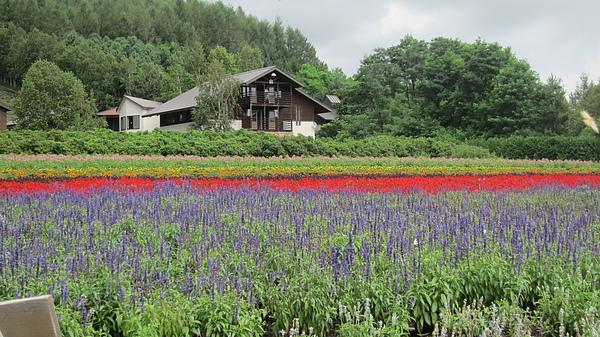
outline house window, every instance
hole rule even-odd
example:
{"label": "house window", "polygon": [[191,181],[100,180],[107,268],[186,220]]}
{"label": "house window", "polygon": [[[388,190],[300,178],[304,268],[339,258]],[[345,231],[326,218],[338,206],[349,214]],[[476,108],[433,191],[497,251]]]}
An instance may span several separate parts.
{"label": "house window", "polygon": [[301,111],[300,107],[296,107],[295,114],[295,121],[296,126],[300,126],[301,124]]}
{"label": "house window", "polygon": [[125,116],[121,117],[120,129],[122,130],[139,129],[140,127],[140,117],[139,115],[135,115],[133,116]]}
{"label": "house window", "polygon": [[192,121],[191,110],[186,110],[188,111],[177,112],[160,115],[160,127],[165,126],[186,123],[188,123]]}
{"label": "house window", "polygon": [[139,115],[136,115],[132,116],[127,116],[128,120],[128,129],[139,129],[140,127],[140,117]]}

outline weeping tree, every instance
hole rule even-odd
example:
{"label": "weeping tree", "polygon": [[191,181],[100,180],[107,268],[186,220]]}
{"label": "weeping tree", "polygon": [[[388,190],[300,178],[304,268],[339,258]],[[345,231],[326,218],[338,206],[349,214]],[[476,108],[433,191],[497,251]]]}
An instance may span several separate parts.
{"label": "weeping tree", "polygon": [[199,85],[199,93],[196,99],[197,105],[192,111],[192,118],[193,122],[191,126],[192,129],[223,131],[232,131],[232,123],[236,115],[242,112],[239,104],[240,88],[241,82],[232,76],[222,62],[215,61],[209,64],[208,68]]}

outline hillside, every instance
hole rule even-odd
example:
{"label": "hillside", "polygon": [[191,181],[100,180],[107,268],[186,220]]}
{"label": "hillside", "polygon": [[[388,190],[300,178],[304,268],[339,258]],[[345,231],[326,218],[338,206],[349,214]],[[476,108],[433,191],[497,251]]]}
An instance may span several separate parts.
{"label": "hillside", "polygon": [[278,19],[273,23],[248,15],[240,8],[233,8],[220,2],[212,3],[196,0],[183,1],[173,0],[125,1],[93,0],[77,0],[66,2],[49,0],[33,5],[27,0],[0,0],[0,63],[0,81],[18,87],[30,66],[39,58],[54,62],[64,71],[70,71],[82,81],[95,100],[100,110],[114,107],[124,94],[162,101],[167,100],[193,87],[211,62],[217,61],[227,64],[228,72],[235,73],[270,65],[275,65],[293,75],[299,72],[305,63],[324,71],[328,67],[317,57],[315,48],[298,29],[287,27]]}

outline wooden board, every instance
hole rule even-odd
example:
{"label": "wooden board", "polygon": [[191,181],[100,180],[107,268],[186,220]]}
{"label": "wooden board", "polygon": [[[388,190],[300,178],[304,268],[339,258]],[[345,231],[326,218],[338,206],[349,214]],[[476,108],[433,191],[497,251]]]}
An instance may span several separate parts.
{"label": "wooden board", "polygon": [[48,295],[43,296],[0,302],[0,336],[7,337],[61,337],[61,334],[52,297]]}

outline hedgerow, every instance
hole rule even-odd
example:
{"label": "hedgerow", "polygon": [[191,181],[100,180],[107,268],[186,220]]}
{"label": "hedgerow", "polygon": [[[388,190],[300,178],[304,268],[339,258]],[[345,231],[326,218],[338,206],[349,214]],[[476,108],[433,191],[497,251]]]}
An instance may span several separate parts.
{"label": "hedgerow", "polygon": [[144,155],[191,155],[207,157],[224,156],[252,156],[256,157],[295,156],[398,157],[448,157],[485,158],[495,157],[487,150],[477,146],[427,138],[416,138],[381,136],[374,137],[363,140],[346,140],[342,141],[325,138],[314,139],[306,136],[279,136],[263,132],[252,132],[245,130],[230,132],[196,131],[182,132],[157,130],[150,132],[145,131],[134,133],[116,132],[101,129],[89,132],[63,131],[32,131],[26,130],[15,132],[10,131],[0,132],[0,154],[53,154],[76,155],[99,154]]}
{"label": "hedgerow", "polygon": [[546,137],[519,137],[474,139],[463,142],[443,139],[377,136],[359,140],[350,139],[340,140],[328,138],[315,138],[304,136],[280,136],[264,132],[253,132],[245,130],[230,132],[198,131],[181,132],[157,130],[129,133],[100,129],[89,132],[63,131],[0,131],[0,154],[49,154],[82,155],[105,154],[170,156],[175,155],[189,155],[206,157],[227,156],[237,156],[241,157],[308,156],[385,157],[474,158],[536,159],[600,161],[600,137],[568,137],[564,136]]}

